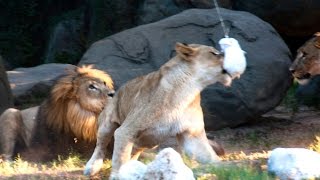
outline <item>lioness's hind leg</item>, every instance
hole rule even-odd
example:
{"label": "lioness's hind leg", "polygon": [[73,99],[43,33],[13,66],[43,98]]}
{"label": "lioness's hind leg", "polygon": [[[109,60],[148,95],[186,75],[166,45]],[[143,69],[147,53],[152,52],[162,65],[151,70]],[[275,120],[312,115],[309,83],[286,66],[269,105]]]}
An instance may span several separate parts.
{"label": "lioness's hind leg", "polygon": [[184,153],[191,158],[196,160],[201,163],[210,163],[219,161],[219,158],[210,145],[205,133],[204,129],[203,131],[197,134],[193,133],[185,132],[181,134],[180,133],[177,137],[179,144],[182,148]]}
{"label": "lioness's hind leg", "polygon": [[0,139],[1,155],[4,160],[12,160],[12,158],[14,151],[15,145],[18,139],[18,137],[23,130],[23,121],[21,113],[22,112],[16,109],[10,108],[3,112],[3,113],[0,117]]}

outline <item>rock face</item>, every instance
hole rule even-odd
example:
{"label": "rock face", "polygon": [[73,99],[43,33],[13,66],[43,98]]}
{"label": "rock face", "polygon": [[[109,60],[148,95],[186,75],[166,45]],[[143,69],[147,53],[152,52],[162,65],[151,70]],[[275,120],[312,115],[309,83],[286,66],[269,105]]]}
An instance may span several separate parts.
{"label": "rock face", "polygon": [[185,165],[179,153],[171,148],[165,148],[159,152],[154,161],[146,165],[138,161],[130,161],[122,166],[119,171],[119,180],[129,180],[133,179],[138,180],[150,179],[155,180],[195,180],[192,170]]}
{"label": "rock face", "polygon": [[[230,29],[230,36],[238,40],[243,50],[247,52],[246,56],[247,60],[247,69],[240,79],[234,81],[231,88],[226,88],[219,84],[212,85],[205,89],[202,95],[202,104],[205,115],[205,120],[206,128],[211,129],[216,129],[228,126],[235,126],[248,121],[248,119],[262,114],[270,110],[280,103],[291,83],[291,75],[288,69],[291,63],[289,50],[286,45],[273,28],[267,23],[253,15],[248,13],[221,9],[222,16]],[[94,43],[87,51],[81,59],[80,64],[95,64],[98,68],[106,70],[110,74],[118,86],[135,77],[148,73],[157,69],[174,55],[174,46],[176,42],[195,43],[209,45],[218,48],[218,42],[223,36],[223,32],[215,9],[202,10],[198,9],[192,9],[152,24],[144,25],[112,35]]]}
{"label": "rock face", "polygon": [[10,88],[7,77],[6,71],[3,65],[2,58],[0,55],[0,114],[6,109],[13,106],[13,100]]}
{"label": "rock face", "polygon": [[[19,105],[25,103],[29,103],[34,98],[42,98],[47,96],[54,81],[58,77],[64,74],[66,69],[73,66],[69,64],[57,64],[51,63],[53,64],[45,64],[38,66],[30,68],[18,68],[7,72],[13,95],[15,99],[15,103]],[[39,99],[40,103],[43,99]]]}
{"label": "rock face", "polygon": [[320,154],[316,152],[307,149],[299,148],[277,148],[272,151],[270,156],[268,160],[268,171],[275,174],[283,180],[288,179],[300,180],[301,179],[307,179],[320,178],[320,172],[319,168],[320,160]]}
{"label": "rock face", "polygon": [[[162,19],[179,13],[187,9],[194,8],[205,9],[209,9],[214,7],[214,2],[211,0],[144,0],[144,1],[139,7],[139,9],[137,13],[137,24],[144,24],[154,22]],[[231,0],[217,0],[218,3],[220,7],[231,7]]]}
{"label": "rock face", "polygon": [[83,18],[82,14],[77,17],[73,17],[67,20],[63,20],[56,24],[51,35],[48,43],[48,47],[46,52],[45,63],[65,63],[76,64],[79,60],[85,49],[84,35],[83,28],[84,30]]}
{"label": "rock face", "polygon": [[318,31],[319,31],[320,27],[318,20],[320,17],[320,1],[314,1],[296,0],[293,4],[293,1],[289,0],[279,0],[275,1],[265,0],[235,0],[233,6],[233,8],[238,10],[251,12],[259,17],[272,24],[278,32],[282,33],[289,36],[308,36],[313,34]]}

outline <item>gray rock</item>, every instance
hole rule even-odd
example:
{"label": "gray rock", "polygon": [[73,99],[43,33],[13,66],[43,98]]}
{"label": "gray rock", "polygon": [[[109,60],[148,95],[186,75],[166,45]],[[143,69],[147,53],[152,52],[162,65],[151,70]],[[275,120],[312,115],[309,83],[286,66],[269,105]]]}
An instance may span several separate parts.
{"label": "gray rock", "polygon": [[13,99],[7,77],[6,71],[3,64],[3,60],[1,56],[0,57],[0,114],[6,109],[13,106]]}
{"label": "gray rock", "polygon": [[[247,51],[247,68],[245,73],[238,79],[234,81],[231,88],[227,88],[217,84],[208,87],[202,94],[202,103],[205,114],[205,120],[206,128],[211,129],[217,129],[228,126],[236,126],[246,122],[251,118],[261,115],[274,108],[281,101],[292,82],[292,78],[288,69],[291,63],[289,49],[273,28],[268,24],[250,13],[221,9],[222,16],[230,29],[230,36],[238,40],[243,50]],[[144,25],[118,33],[95,42],[87,51],[81,59],[80,64],[95,64],[98,68],[106,70],[110,74],[118,86],[135,77],[148,73],[157,69],[174,55],[174,44],[177,42],[196,43],[214,46],[218,48],[218,42],[223,36],[223,32],[215,9],[202,10],[198,9],[192,9],[152,24]]]}
{"label": "gray rock", "polygon": [[45,64],[34,67],[28,68],[17,68],[11,71],[7,71],[8,77],[11,87],[13,95],[17,104],[21,104],[30,101],[30,98],[42,98],[36,96],[44,96],[48,95],[50,89],[53,84],[54,80],[58,77],[64,74],[66,69],[71,67],[74,65],[66,64],[57,64],[54,63],[50,64]]}
{"label": "gray rock", "polygon": [[265,0],[234,0],[233,8],[237,10],[246,11],[250,12],[256,15],[266,21],[272,24],[278,32],[284,34],[288,36],[309,36],[320,30],[320,26],[318,20],[320,17],[320,1],[311,1],[297,0],[293,2],[292,0],[279,0],[275,1]]}
{"label": "gray rock", "polygon": [[[144,1],[139,7],[139,9],[137,13],[137,24],[144,24],[154,22],[162,19],[179,13],[187,9],[194,8],[205,9],[209,9],[215,7],[213,1],[211,0],[144,0]],[[231,8],[232,4],[231,0],[217,0],[219,7]]]}
{"label": "gray rock", "polygon": [[86,42],[84,40],[84,27],[83,16],[82,14],[77,17],[73,17],[67,20],[63,20],[57,23],[54,27],[51,33],[45,57],[44,63],[68,63],[73,64],[77,63],[80,59],[85,49]]}
{"label": "gray rock", "polygon": [[270,156],[268,160],[268,171],[275,174],[282,180],[291,179],[295,180],[306,179],[320,178],[320,154],[314,151],[302,148],[277,148],[272,151]]}

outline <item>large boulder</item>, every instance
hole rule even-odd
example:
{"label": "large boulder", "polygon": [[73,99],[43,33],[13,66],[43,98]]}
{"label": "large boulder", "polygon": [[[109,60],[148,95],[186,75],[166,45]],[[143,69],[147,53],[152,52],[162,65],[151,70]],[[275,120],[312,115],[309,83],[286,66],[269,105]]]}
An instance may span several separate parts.
{"label": "large boulder", "polygon": [[239,10],[251,12],[266,21],[272,24],[278,32],[288,36],[308,36],[313,34],[318,31],[319,31],[320,27],[318,20],[320,17],[320,1],[313,1],[297,0],[293,2],[292,0],[279,0],[275,1],[265,0],[234,0],[233,8]]}
{"label": "large boulder", "polygon": [[16,105],[22,105],[28,103],[36,103],[33,105],[38,105],[45,98],[49,95],[50,89],[56,79],[57,78],[65,73],[67,69],[73,66],[69,64],[60,64],[52,63],[50,64],[45,64],[33,67],[27,68],[17,68],[13,70],[7,72],[9,81],[11,86],[12,92],[14,99]]}
{"label": "large boulder", "polygon": [[86,43],[84,39],[85,35],[84,24],[84,15],[81,10],[74,14],[76,15],[67,18],[69,19],[64,19],[55,24],[52,31],[48,42],[47,49],[45,54],[44,63],[62,63],[77,64],[80,59],[82,55],[85,50]]}
{"label": "large boulder", "polygon": [[[205,124],[208,129],[216,129],[228,126],[232,127],[246,122],[250,119],[265,113],[277,106],[284,96],[292,81],[291,75],[288,69],[291,63],[289,49],[273,28],[268,24],[250,13],[221,9],[222,16],[230,29],[230,36],[237,39],[242,47],[246,52],[248,66],[246,71],[240,79],[235,80],[230,88],[217,84],[208,87],[202,94],[202,104],[205,114]],[[196,43],[210,45],[217,47],[219,41],[223,36],[223,32],[215,9],[191,9],[152,24],[144,25],[118,33],[95,42],[87,51],[81,59],[80,64],[95,64],[98,68],[103,69],[110,73],[112,77],[118,86],[135,77],[148,73],[157,69],[175,54],[174,49],[175,42]]]}
{"label": "large boulder", "polygon": [[[209,9],[214,7],[214,2],[211,0],[144,0],[141,4],[138,9],[137,16],[137,24],[144,24],[154,22],[162,19],[179,13],[187,9],[194,8],[205,9]],[[231,0],[217,0],[219,7],[231,8],[232,4]]]}
{"label": "large boulder", "polygon": [[6,71],[3,65],[3,61],[1,55],[0,58],[0,114],[6,109],[13,106],[13,100],[10,88],[7,77]]}

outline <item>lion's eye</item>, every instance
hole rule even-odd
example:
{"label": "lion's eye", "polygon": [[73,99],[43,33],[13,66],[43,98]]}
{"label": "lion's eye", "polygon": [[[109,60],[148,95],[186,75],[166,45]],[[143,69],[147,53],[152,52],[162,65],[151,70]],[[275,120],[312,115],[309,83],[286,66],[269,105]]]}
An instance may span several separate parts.
{"label": "lion's eye", "polygon": [[219,52],[211,51],[210,53],[214,55],[219,55],[220,53]]}
{"label": "lion's eye", "polygon": [[95,85],[91,84],[89,86],[90,91],[91,90],[96,90],[97,88]]}

